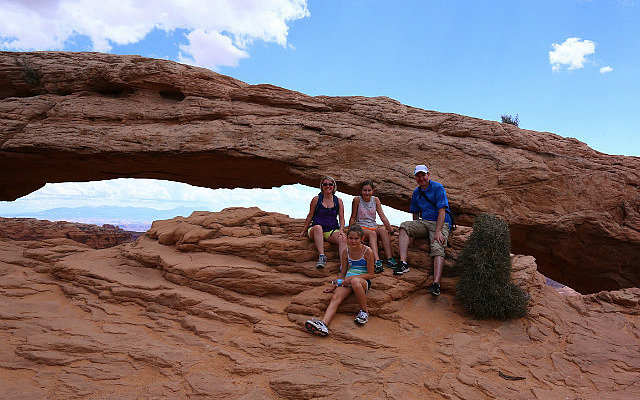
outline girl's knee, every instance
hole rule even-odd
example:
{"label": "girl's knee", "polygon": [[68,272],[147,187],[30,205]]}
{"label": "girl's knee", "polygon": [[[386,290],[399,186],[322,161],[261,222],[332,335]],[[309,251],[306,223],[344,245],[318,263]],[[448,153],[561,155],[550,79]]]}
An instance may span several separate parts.
{"label": "girl's knee", "polygon": [[352,283],[351,284],[353,288],[354,291],[359,290],[366,292],[366,281],[360,278],[354,278],[356,279],[352,279]]}
{"label": "girl's knee", "polygon": [[351,289],[347,292],[342,291],[335,290],[337,291],[334,291],[333,295],[330,301],[330,304],[335,304],[340,305],[344,299],[346,299],[351,292]]}

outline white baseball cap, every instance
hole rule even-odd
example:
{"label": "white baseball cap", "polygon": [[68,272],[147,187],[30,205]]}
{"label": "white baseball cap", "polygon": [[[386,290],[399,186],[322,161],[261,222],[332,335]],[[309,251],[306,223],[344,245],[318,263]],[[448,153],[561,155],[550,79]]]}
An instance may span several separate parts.
{"label": "white baseball cap", "polygon": [[429,172],[428,168],[424,165],[417,165],[414,170],[414,176],[418,173],[420,172],[429,173]]}

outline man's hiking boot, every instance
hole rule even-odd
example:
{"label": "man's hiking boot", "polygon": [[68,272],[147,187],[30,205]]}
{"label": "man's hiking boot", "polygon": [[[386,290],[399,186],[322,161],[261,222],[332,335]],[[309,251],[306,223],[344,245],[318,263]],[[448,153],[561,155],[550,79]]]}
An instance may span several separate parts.
{"label": "man's hiking boot", "polygon": [[401,275],[407,272],[409,272],[409,268],[407,263],[405,262],[399,261],[393,271],[393,274],[396,275]]}
{"label": "man's hiking boot", "polygon": [[435,296],[439,296],[440,294],[440,284],[436,282],[433,282],[428,288],[428,293],[430,293]]}
{"label": "man's hiking boot", "polygon": [[359,325],[363,325],[367,323],[369,314],[365,311],[364,310],[360,310],[356,317],[355,316],[354,322]]}
{"label": "man's hiking boot", "polygon": [[327,257],[323,254],[320,255],[316,265],[316,268],[321,269],[325,268],[327,260]]}
{"label": "man's hiking boot", "polygon": [[323,321],[319,320],[311,319],[313,320],[308,320],[305,324],[305,326],[308,331],[317,335],[323,336],[327,336],[329,333],[328,327],[326,325]]}
{"label": "man's hiking boot", "polygon": [[384,268],[381,260],[376,260],[374,264],[374,271],[376,274],[384,271]]}
{"label": "man's hiking boot", "polygon": [[386,259],[385,263],[388,267],[393,269],[394,268],[397,266],[398,263],[393,257]]}

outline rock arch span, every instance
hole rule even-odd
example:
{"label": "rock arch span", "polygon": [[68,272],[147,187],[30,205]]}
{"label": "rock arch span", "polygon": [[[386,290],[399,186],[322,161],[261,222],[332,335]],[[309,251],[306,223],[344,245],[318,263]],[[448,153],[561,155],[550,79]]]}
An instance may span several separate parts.
{"label": "rock arch span", "polygon": [[412,165],[425,162],[432,168],[432,179],[443,182],[460,223],[469,225],[476,214],[491,211],[507,220],[512,230],[513,252],[535,255],[541,272],[584,293],[639,285],[640,277],[640,158],[604,155],[576,140],[481,119],[413,108],[388,98],[309,96],[270,85],[252,85],[206,70],[163,60],[92,53],[38,52],[30,53],[0,52],[0,199],[13,200],[50,182],[81,181],[127,177],[168,179],[211,188],[268,187],[297,183],[315,186],[321,174],[332,174],[339,182],[341,190],[356,195],[359,181],[369,177],[379,184],[377,192],[385,204],[406,210],[413,185]]}

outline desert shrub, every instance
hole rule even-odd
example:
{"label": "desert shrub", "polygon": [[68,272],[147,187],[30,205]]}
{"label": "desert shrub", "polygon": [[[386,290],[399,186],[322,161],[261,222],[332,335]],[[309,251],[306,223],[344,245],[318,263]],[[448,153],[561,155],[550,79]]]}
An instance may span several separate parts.
{"label": "desert shrub", "polygon": [[473,231],[459,256],[457,261],[460,272],[460,276],[457,286],[457,300],[470,312],[477,318],[489,318],[506,319],[524,316],[527,312],[527,304],[529,296],[518,286],[511,281],[510,237],[509,228],[506,222],[491,214],[482,214],[475,219],[473,226]]}
{"label": "desert shrub", "polygon": [[510,115],[505,114],[501,116],[502,123],[506,123],[511,124],[517,126],[519,126],[519,117],[517,113],[515,117],[513,117]]}
{"label": "desert shrub", "polygon": [[23,74],[24,80],[30,84],[35,85],[40,84],[40,76],[37,70],[31,65],[27,59],[23,57],[19,62],[23,69]]}

